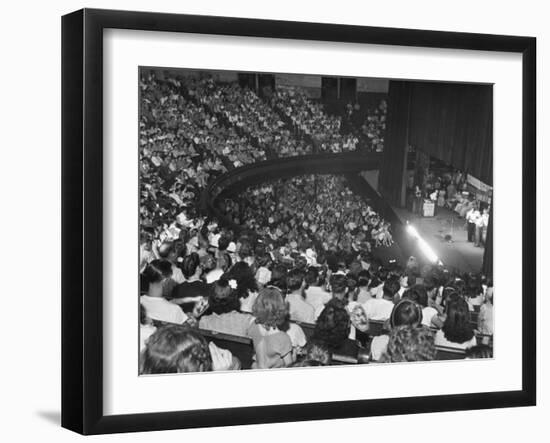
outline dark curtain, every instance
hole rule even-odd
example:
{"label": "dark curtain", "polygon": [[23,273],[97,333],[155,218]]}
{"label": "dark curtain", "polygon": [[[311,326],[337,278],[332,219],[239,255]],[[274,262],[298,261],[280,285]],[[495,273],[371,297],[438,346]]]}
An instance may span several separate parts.
{"label": "dark curtain", "polygon": [[483,263],[483,273],[488,276],[492,278],[493,274],[493,221],[492,210],[491,212],[488,225],[487,232],[484,254]]}
{"label": "dark curtain", "polygon": [[392,204],[398,206],[402,206],[402,198],[404,174],[406,165],[406,154],[408,142],[409,118],[411,86],[410,82],[390,81],[389,87],[388,98],[387,124],[383,155],[380,166],[379,181],[379,192]]}
{"label": "dark curtain", "polygon": [[401,180],[403,149],[409,144],[422,151],[474,176],[492,187],[493,101],[492,85],[479,85],[452,83],[389,81],[388,115],[384,157],[380,172],[380,178],[384,190],[394,203],[400,201],[394,197],[401,192],[401,183],[397,184],[395,180]]}
{"label": "dark curtain", "polygon": [[409,143],[416,148],[476,177],[488,185],[492,185],[492,146],[493,94],[491,85],[478,85],[423,82],[411,82],[411,102],[409,128]]}

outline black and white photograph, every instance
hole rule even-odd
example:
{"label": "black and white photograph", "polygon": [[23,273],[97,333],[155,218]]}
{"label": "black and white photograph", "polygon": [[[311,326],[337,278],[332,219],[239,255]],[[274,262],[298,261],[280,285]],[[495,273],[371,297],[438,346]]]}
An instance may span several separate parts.
{"label": "black and white photograph", "polygon": [[493,358],[494,326],[493,238],[493,84],[285,73],[225,71],[139,66],[139,80],[139,218],[139,375],[360,365]]}

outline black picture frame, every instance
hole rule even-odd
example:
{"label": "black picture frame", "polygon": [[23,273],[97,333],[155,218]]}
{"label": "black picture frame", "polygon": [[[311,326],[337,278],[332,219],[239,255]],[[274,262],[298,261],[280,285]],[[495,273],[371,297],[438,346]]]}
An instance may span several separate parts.
{"label": "black picture frame", "polygon": [[[432,31],[220,17],[83,9],[62,17],[62,362],[62,426],[83,434],[94,434],[325,419],[525,406],[536,405],[536,101],[536,38]],[[522,388],[516,391],[333,402],[265,406],[107,416],[103,412],[102,274],[103,258],[103,173],[102,122],[103,30],[107,28],[326,41],[509,52],[522,54],[523,77],[522,118],[523,197],[522,361]]]}

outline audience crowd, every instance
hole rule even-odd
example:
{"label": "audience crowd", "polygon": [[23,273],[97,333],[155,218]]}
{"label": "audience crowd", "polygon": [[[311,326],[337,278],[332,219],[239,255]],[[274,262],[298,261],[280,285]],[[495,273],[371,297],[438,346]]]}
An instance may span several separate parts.
{"label": "audience crowd", "polygon": [[[383,261],[375,256],[376,249],[392,245],[390,227],[368,204],[348,189],[343,177],[328,175],[294,177],[252,187],[219,203],[219,209],[232,223],[228,225],[200,213],[198,196],[210,179],[232,168],[264,159],[269,155],[300,155],[312,151],[305,136],[319,136],[322,148],[335,153],[346,149],[340,130],[340,120],[323,113],[322,106],[309,100],[298,90],[276,90],[266,102],[237,85],[184,77],[159,78],[151,72],[140,78],[140,371],[144,374],[315,366],[349,363],[435,360],[441,347],[454,349],[469,358],[492,357],[493,291],[491,280],[483,275],[462,274],[439,265],[420,267],[413,256],[402,266],[397,260]],[[251,363],[231,347],[231,337],[239,338],[233,343],[250,343]],[[279,113],[291,120],[294,126],[290,129]],[[213,338],[221,334],[228,337],[225,342]]]}

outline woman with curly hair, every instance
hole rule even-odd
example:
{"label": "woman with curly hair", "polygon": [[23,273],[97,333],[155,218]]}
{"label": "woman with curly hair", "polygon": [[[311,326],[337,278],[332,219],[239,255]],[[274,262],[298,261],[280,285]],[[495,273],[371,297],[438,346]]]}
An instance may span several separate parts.
{"label": "woman with curly hair", "polygon": [[253,320],[252,315],[240,312],[240,301],[236,291],[237,285],[236,280],[228,280],[224,275],[220,279],[213,283],[209,300],[209,307],[204,316],[201,317],[199,324],[200,328],[238,336],[247,336],[247,331]]}
{"label": "woman with curly hair", "polygon": [[234,368],[234,360],[230,352],[219,348],[212,343],[208,343],[197,330],[182,325],[164,325],[148,338],[146,347],[141,356],[140,363],[140,374],[160,374],[228,370]]}
{"label": "woman with curly hair", "polygon": [[291,365],[295,361],[295,357],[291,340],[288,334],[280,329],[284,328],[289,314],[288,307],[284,300],[283,296],[278,288],[268,287],[261,290],[254,303],[252,310],[255,319],[251,326],[248,328],[247,335],[251,337],[253,341],[255,352],[255,361],[251,368],[260,369],[284,367]]}
{"label": "woman with curly hair", "polygon": [[449,299],[446,308],[446,317],[442,329],[437,331],[435,338],[435,344],[438,346],[452,347],[462,349],[468,349],[476,345],[477,343],[473,328],[470,323],[470,316],[468,304],[460,295],[452,295]]}
{"label": "woman with curly hair", "polygon": [[351,325],[350,315],[344,305],[340,300],[334,299],[327,303],[319,316],[313,333],[312,340],[322,344],[327,347],[332,354],[339,354],[349,356],[353,358],[357,357],[360,346],[357,341],[348,338],[350,333]]}
{"label": "woman with curly hair", "polygon": [[[390,322],[390,330],[403,326],[417,327],[421,325],[422,319],[422,307],[416,302],[408,298],[404,298],[394,306],[389,320]],[[380,360],[386,351],[389,342],[390,336],[383,334],[373,338],[370,349],[371,359],[375,361]]]}
{"label": "woman with curly hair", "polygon": [[390,333],[388,344],[385,354],[382,356],[381,361],[386,363],[393,362],[430,361],[435,359],[436,351],[433,333],[427,328],[407,325],[394,328]]}

